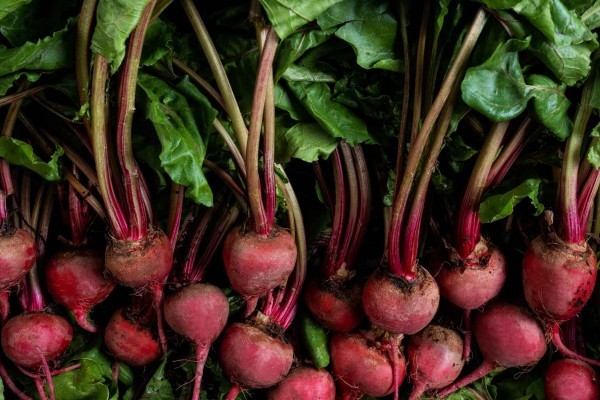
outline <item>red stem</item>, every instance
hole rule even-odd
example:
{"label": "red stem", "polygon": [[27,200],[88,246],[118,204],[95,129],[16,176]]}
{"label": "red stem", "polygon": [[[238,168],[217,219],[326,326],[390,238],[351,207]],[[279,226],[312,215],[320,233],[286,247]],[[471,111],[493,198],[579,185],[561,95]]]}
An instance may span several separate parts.
{"label": "red stem", "polygon": [[335,191],[335,204],[332,227],[329,243],[325,256],[325,264],[326,278],[332,276],[336,270],[336,265],[340,248],[340,241],[343,229],[343,223],[346,213],[346,193],[344,176],[340,151],[336,148],[332,154],[333,171]]}
{"label": "red stem", "polygon": [[486,188],[486,183],[489,178],[489,174],[510,122],[502,122],[494,124],[488,134],[475,163],[473,170],[463,196],[459,212],[455,237],[456,243],[456,247],[458,254],[462,259],[466,259],[472,252],[480,239],[480,227],[479,210],[481,199]]}
{"label": "red stem", "polygon": [[555,345],[558,351],[566,357],[582,361],[587,363],[595,367],[600,367],[600,361],[595,360],[581,355],[567,348],[562,341],[560,334],[560,324],[555,322],[546,328],[551,335],[553,344]]}
{"label": "red stem", "polygon": [[185,187],[179,184],[173,182],[171,186],[171,192],[169,214],[167,228],[167,233],[170,239],[171,246],[175,248],[176,243],[180,225],[181,222],[183,203],[185,191]]}
{"label": "red stem", "polygon": [[348,180],[348,184],[349,206],[347,215],[345,215],[345,225],[343,228],[344,234],[335,266],[336,270],[344,266],[348,269],[352,267],[348,262],[347,256],[352,247],[353,243],[352,239],[355,234],[358,219],[359,201],[359,187],[357,173],[354,163],[354,158],[350,147],[345,141],[341,141],[340,146],[347,176]]}
{"label": "red stem", "polygon": [[246,154],[247,189],[251,213],[255,226],[255,231],[260,235],[267,236],[270,232],[271,226],[268,225],[266,213],[263,203],[260,178],[259,173],[259,152],[261,123],[263,116],[267,94],[269,87],[269,79],[272,79],[272,66],[278,41],[278,37],[274,30],[270,28],[267,34],[257,74],[253,98],[251,117]]}
{"label": "red stem", "polygon": [[600,169],[592,169],[579,192],[578,207],[581,213],[580,225],[583,232],[587,231],[587,227],[595,197],[600,183]]}
{"label": "red stem", "polygon": [[358,145],[351,150],[354,152],[355,167],[358,177],[359,205],[357,216],[357,222],[351,242],[349,255],[346,258],[349,266],[354,265],[355,260],[359,251],[366,232],[371,210],[371,189],[366,160],[363,153],[362,146]]}
{"label": "red stem", "polygon": [[34,381],[35,385],[41,400],[48,400],[47,396],[46,395],[42,380],[42,379],[38,377],[34,379]]}
{"label": "red stem", "polygon": [[333,216],[334,210],[334,203],[322,169],[320,164],[318,161],[314,161],[312,164],[318,184],[324,197],[324,201],[330,212]]}
{"label": "red stem", "polygon": [[240,386],[233,384],[226,396],[225,400],[235,400],[239,393],[240,394],[242,392],[242,388]]}
{"label": "red stem", "polygon": [[[69,219],[71,228],[71,241],[74,246],[80,246],[86,244],[87,219],[85,216],[85,212],[86,208],[80,199],[78,194],[73,187],[69,184],[68,189]],[[77,167],[72,166],[73,175],[78,178],[77,173]]]}
{"label": "red stem", "polygon": [[151,0],[146,7],[137,26],[132,33],[130,38],[126,56],[122,70],[118,96],[118,109],[116,135],[118,144],[117,153],[121,169],[122,177],[125,188],[125,195],[129,218],[130,231],[128,240],[139,240],[147,234],[147,216],[144,201],[143,203],[139,177],[139,170],[135,161],[131,139],[132,124],[135,107],[135,93],[137,85],[137,79],[144,39],[156,0]]}
{"label": "red stem", "polygon": [[210,347],[209,345],[197,343],[196,346],[196,369],[194,379],[194,386],[192,395],[191,400],[200,400],[200,392],[204,366],[205,365]]}
{"label": "red stem", "polygon": [[514,163],[524,148],[529,134],[530,133],[529,128],[531,125],[531,119],[526,117],[515,134],[505,146],[500,154],[494,162],[488,175],[488,179],[485,185],[485,191],[502,181],[510,168]]}
{"label": "red stem", "polygon": [[469,360],[471,353],[472,329],[472,309],[464,309],[463,312],[465,324],[465,334],[463,350],[463,360]]}
{"label": "red stem", "polygon": [[18,399],[23,400],[33,400],[21,391],[15,384],[8,373],[2,360],[0,360],[0,376],[3,382],[7,387]]}
{"label": "red stem", "polygon": [[496,367],[495,365],[485,360],[484,360],[482,364],[475,370],[461,379],[448,386],[442,390],[438,394],[437,392],[437,397],[443,398],[453,393],[459,389],[468,385],[482,378],[489,373],[493,371]]}
{"label": "red stem", "polygon": [[265,203],[266,222],[269,232],[275,222],[276,204],[276,191],[274,163],[275,145],[275,115],[274,92],[274,84],[272,74],[268,78],[267,96],[265,101],[264,120],[264,132],[263,147],[264,169]]}
{"label": "red stem", "polygon": [[403,174],[404,160],[404,151],[407,129],[409,108],[411,79],[410,53],[407,29],[408,22],[406,12],[407,5],[402,0],[400,3],[400,29],[403,47],[404,69],[403,98],[397,147],[396,168],[396,172],[394,184],[394,197],[397,196],[397,192],[400,184],[400,178]]}

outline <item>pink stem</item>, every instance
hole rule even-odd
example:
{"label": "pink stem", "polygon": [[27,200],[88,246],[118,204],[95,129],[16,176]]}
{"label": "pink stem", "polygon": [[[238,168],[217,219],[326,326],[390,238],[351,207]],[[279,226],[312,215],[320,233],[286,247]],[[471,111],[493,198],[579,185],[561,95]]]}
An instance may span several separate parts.
{"label": "pink stem", "polygon": [[167,232],[170,239],[171,246],[175,248],[176,243],[180,225],[181,221],[183,204],[184,199],[185,187],[179,184],[172,183],[171,188],[171,199],[169,212],[168,225]]}
{"label": "pink stem", "polygon": [[349,255],[347,256],[348,264],[353,265],[359,251],[366,232],[371,210],[371,189],[368,171],[365,157],[361,146],[357,145],[352,150],[354,154],[355,167],[358,177],[359,205],[356,228],[354,230],[354,234],[352,238]]}
{"label": "pink stem", "polygon": [[35,385],[41,400],[48,400],[47,396],[46,395],[42,380],[41,378],[35,378],[34,381]]}
{"label": "pink stem", "polygon": [[210,346],[205,344],[197,343],[196,346],[196,368],[194,380],[194,386],[192,395],[191,400],[200,400],[201,383],[203,374],[204,367],[208,354]]}
{"label": "pink stem", "polygon": [[413,380],[413,388],[409,396],[408,400],[416,400],[420,399],[427,389],[426,385],[423,381],[419,380],[415,380],[414,382]]}
{"label": "pink stem", "polygon": [[222,199],[220,195],[214,206],[206,210],[199,223],[196,229],[189,245],[183,270],[183,279],[187,281],[192,281],[192,277],[194,272],[194,266],[197,254],[202,240],[205,234],[209,224],[215,212],[220,206]]}
{"label": "pink stem", "polygon": [[342,155],[348,180],[348,192],[349,202],[348,213],[344,216],[345,223],[343,227],[344,235],[336,262],[335,266],[337,270],[347,263],[347,255],[351,250],[353,243],[352,239],[356,232],[356,226],[358,221],[359,199],[359,188],[358,179],[354,162],[353,154],[349,145],[343,140],[340,145]]}
{"label": "pink stem", "polygon": [[[7,196],[5,191],[4,190],[0,190],[0,231],[2,231],[8,223],[9,215],[7,205]],[[1,177],[0,175],[0,179],[2,179]]]}
{"label": "pink stem", "polygon": [[580,221],[581,230],[585,232],[586,231],[592,208],[597,191],[600,184],[600,170],[596,169],[592,169],[579,193],[578,204],[578,208],[581,214]]}
{"label": "pink stem", "polygon": [[163,314],[163,295],[164,293],[162,284],[158,283],[153,289],[153,305],[156,312],[157,320],[157,326],[159,341],[163,354],[167,354],[167,341],[164,329]]}
{"label": "pink stem", "polygon": [[[86,240],[86,236],[87,224],[83,215],[84,211],[83,204],[79,197],[79,196],[75,189],[69,184],[68,190],[69,220],[71,228],[71,241],[76,247],[85,244]],[[73,166],[72,171],[73,175],[78,179],[77,167]]]}
{"label": "pink stem", "polygon": [[50,394],[50,398],[51,400],[55,400],[55,393],[52,376],[51,375],[50,369],[46,359],[43,353],[38,348],[38,352],[40,356],[42,364],[43,371],[49,388]]}
{"label": "pink stem", "polygon": [[324,176],[323,171],[318,161],[314,161],[312,165],[313,165],[313,169],[315,173],[316,178],[324,198],[325,203],[329,209],[332,215],[334,212],[334,202],[333,200]]}
{"label": "pink stem", "polygon": [[2,360],[0,360],[0,377],[2,378],[3,382],[8,388],[18,399],[23,400],[33,400],[21,391],[15,384],[8,373]]}
{"label": "pink stem", "polygon": [[230,389],[226,396],[225,400],[235,400],[239,393],[240,394],[242,392],[242,388],[241,387],[237,385],[233,385]]}
{"label": "pink stem", "polygon": [[475,370],[461,379],[448,386],[442,390],[436,395],[441,398],[442,398],[447,396],[461,388],[466,386],[482,378],[489,373],[493,371],[496,367],[495,365],[489,362],[484,360],[482,364]]}
{"label": "pink stem", "polygon": [[0,327],[8,317],[10,310],[10,290],[0,290]]}
{"label": "pink stem", "polygon": [[573,351],[566,347],[562,341],[560,334],[560,328],[559,323],[554,323],[550,324],[547,328],[548,331],[551,335],[553,344],[555,345],[558,351],[566,357],[571,358],[585,362],[591,365],[596,367],[600,367],[600,361],[589,358],[581,355]]}
{"label": "pink stem", "polygon": [[113,380],[114,382],[118,382],[119,378],[120,368],[120,362],[118,361],[114,361],[111,368]]}
{"label": "pink stem", "polygon": [[338,258],[340,243],[346,211],[346,196],[345,183],[340,152],[337,148],[332,154],[333,171],[335,190],[335,204],[332,228],[328,247],[325,256],[325,266],[327,278],[333,275],[336,270],[336,265]]}
{"label": "pink stem", "polygon": [[272,74],[268,78],[264,115],[264,131],[263,148],[264,170],[265,200],[265,204],[266,222],[269,227],[272,227],[275,221],[276,205],[276,195],[275,172],[274,164],[275,142],[275,115],[274,92],[274,84]]}
{"label": "pink stem", "polygon": [[529,128],[531,125],[531,119],[527,116],[519,127],[517,131],[503,149],[501,153],[493,163],[489,173],[487,181],[485,185],[485,191],[501,182],[524,148],[530,131]]}
{"label": "pink stem", "polygon": [[465,324],[465,334],[463,350],[463,360],[469,360],[471,353],[472,329],[472,310],[466,308],[463,312]]}
{"label": "pink stem", "polygon": [[246,305],[243,317],[246,318],[250,316],[256,309],[260,298],[259,296],[247,296],[246,298],[245,296]]}
{"label": "pink stem", "polygon": [[92,324],[91,324],[88,318],[89,314],[89,310],[75,309],[73,311],[75,318],[76,321],[80,327],[89,332],[95,333],[99,332],[99,328]]}

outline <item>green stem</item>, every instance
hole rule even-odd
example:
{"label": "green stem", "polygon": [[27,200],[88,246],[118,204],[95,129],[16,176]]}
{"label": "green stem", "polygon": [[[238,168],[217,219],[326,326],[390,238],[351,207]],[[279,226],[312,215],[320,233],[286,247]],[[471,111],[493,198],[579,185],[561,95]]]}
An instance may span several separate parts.
{"label": "green stem", "polygon": [[84,0],[82,4],[81,11],[78,20],[78,24],[75,48],[75,73],[80,104],[82,106],[87,103],[89,99],[88,95],[90,75],[89,72],[90,64],[89,43],[97,4],[99,0]]}
{"label": "green stem", "polygon": [[419,125],[421,121],[423,98],[423,81],[425,66],[425,55],[430,8],[430,1],[425,1],[423,7],[416,57],[415,76],[415,85],[413,103],[413,114],[411,134],[411,143],[414,141],[419,131]]}
{"label": "green stem", "polygon": [[410,65],[410,52],[408,34],[407,29],[408,21],[406,13],[406,9],[407,5],[401,0],[400,3],[400,28],[403,48],[404,62],[404,72],[403,97],[400,123],[397,147],[396,166],[396,172],[394,186],[394,198],[397,194],[399,186],[400,178],[403,174],[404,160],[404,151],[407,131],[410,95],[411,74]]}
{"label": "green stem", "polygon": [[172,61],[175,66],[180,69],[186,74],[194,81],[218,104],[221,109],[226,110],[225,101],[221,95],[210,83],[181,61],[175,58]]}

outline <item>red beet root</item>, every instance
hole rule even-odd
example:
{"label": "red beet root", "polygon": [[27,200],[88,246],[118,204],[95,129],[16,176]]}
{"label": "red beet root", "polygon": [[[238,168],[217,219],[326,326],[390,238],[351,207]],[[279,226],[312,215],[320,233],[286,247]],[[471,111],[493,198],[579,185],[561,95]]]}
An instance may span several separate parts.
{"label": "red beet root", "polygon": [[322,325],[329,329],[339,332],[348,332],[357,328],[364,318],[364,313],[362,309],[362,287],[356,283],[349,286],[330,280],[320,283],[317,281],[312,280],[306,285],[304,295],[305,302],[309,310]]}
{"label": "red beet root", "polygon": [[429,272],[422,267],[418,265],[416,277],[411,283],[382,270],[376,271],[368,280],[363,289],[362,303],[365,313],[373,325],[393,333],[404,334],[413,334],[423,329],[433,318],[438,308],[440,296],[437,284]]}
{"label": "red beet root", "polygon": [[259,296],[284,283],[294,268],[297,254],[297,248],[294,240],[290,233],[276,226],[272,228],[270,236],[264,237],[253,231],[243,232],[242,227],[237,226],[230,232],[225,240],[223,250],[223,259],[228,277],[234,289],[245,296]]}
{"label": "red beet root", "polygon": [[498,301],[488,305],[484,311],[476,315],[474,321],[474,335],[485,360],[475,371],[456,382],[439,393],[440,397],[446,396],[460,388],[465,386],[479,379],[496,368],[528,367],[537,363],[545,353],[547,348],[545,337],[540,325],[525,309],[508,303]]}
{"label": "red beet root", "polygon": [[17,284],[27,273],[34,265],[37,255],[37,250],[34,238],[28,231],[21,229],[17,229],[0,235],[0,289],[6,289]]}
{"label": "red beet root", "polygon": [[220,348],[219,357],[221,365],[232,382],[245,388],[266,388],[275,385],[285,377],[291,368],[293,359],[293,350],[292,346],[256,327],[245,323],[235,323],[225,330]]}
{"label": "red beet root", "polygon": [[545,392],[547,400],[595,400],[600,398],[600,382],[596,373],[589,365],[581,361],[570,359],[562,359],[552,363],[546,372],[545,377]]}
{"label": "red beet root", "polygon": [[111,354],[116,358],[131,366],[142,366],[150,363],[158,358],[161,353],[158,341],[154,337],[148,326],[141,321],[136,320],[135,316],[131,315],[127,315],[127,311],[123,309],[119,309],[113,315],[106,328],[104,336],[106,346]]}
{"label": "red beet root", "polygon": [[463,340],[455,331],[436,325],[429,325],[422,331],[411,337],[407,348],[410,376],[413,381],[413,390],[408,400],[417,400],[426,390],[439,389],[452,383],[460,374],[464,365],[464,360],[462,356],[463,348]]}
{"label": "red beet root", "polygon": [[300,367],[295,369],[273,389],[268,393],[267,400],[334,400],[336,394],[334,380],[327,370],[323,369],[316,369],[305,367]]}
{"label": "red beet root", "polygon": [[48,291],[57,302],[63,305],[73,312],[79,325],[88,331],[96,332],[97,328],[88,322],[87,316],[92,308],[106,299],[116,286],[115,282],[104,274],[104,258],[99,252],[89,249],[75,249],[73,250],[60,252],[48,259],[45,270],[46,274]]}
{"label": "red beet root", "polygon": [[16,364],[22,367],[37,372],[42,369],[44,363],[54,360],[67,350],[71,343],[73,334],[71,325],[63,317],[43,312],[37,312],[18,315],[7,321],[2,330],[1,344],[5,355]]}
{"label": "red beet root", "polygon": [[[381,397],[394,392],[394,369],[389,354],[389,350],[384,349],[380,343],[368,341],[364,336],[357,334],[340,333],[333,336],[330,345],[330,350],[332,366],[332,371],[337,380],[346,386],[345,390],[352,387],[354,392],[359,392],[368,396]],[[403,381],[406,374],[406,362],[401,351],[396,351],[397,357],[396,363],[398,370],[398,377],[397,386],[399,387]]]}

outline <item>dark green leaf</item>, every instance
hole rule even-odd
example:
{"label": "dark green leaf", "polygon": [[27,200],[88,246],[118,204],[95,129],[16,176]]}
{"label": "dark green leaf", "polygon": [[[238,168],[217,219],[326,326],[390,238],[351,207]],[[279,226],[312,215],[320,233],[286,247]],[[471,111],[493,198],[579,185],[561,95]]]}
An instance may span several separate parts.
{"label": "dark green leaf", "polygon": [[284,78],[289,81],[301,81],[316,82],[333,83],[337,81],[334,76],[330,74],[320,71],[316,69],[302,66],[294,64],[290,64],[283,74]]}
{"label": "dark green leaf", "polygon": [[[203,109],[207,115],[215,115],[215,111],[205,110],[200,104],[198,99],[194,99],[195,107],[191,107],[185,97],[164,81],[147,74],[141,73],[138,79],[138,85],[146,95],[146,100],[143,108],[146,116],[153,124],[162,146],[159,158],[162,166],[173,181],[187,187],[186,196],[198,203],[208,206],[212,206],[212,192],[202,170],[202,164],[206,153],[206,149],[196,119],[195,109]],[[205,126],[209,121],[199,121]]]}
{"label": "dark green leaf", "polygon": [[349,109],[341,104],[331,100],[331,93],[327,85],[323,83],[303,82],[288,82],[291,91],[321,126],[326,131],[333,137],[346,140],[351,146],[360,143],[373,141],[368,132],[367,127],[365,122],[359,118]]}
{"label": "dark green leaf", "polygon": [[4,95],[12,88],[15,83],[19,78],[24,77],[30,82],[36,82],[41,76],[41,74],[33,72],[19,72],[7,75],[0,78],[0,96]]}
{"label": "dark green leaf", "polygon": [[92,39],[91,48],[94,53],[101,55],[109,61],[113,73],[118,69],[124,57],[126,48],[125,42],[138,23],[144,9],[151,0],[99,0],[96,13],[96,23]]}
{"label": "dark green leaf", "polygon": [[310,118],[306,111],[303,107],[295,97],[291,96],[287,89],[280,84],[276,84],[275,89],[275,104],[277,108],[287,111],[289,113],[290,117],[297,121],[305,119]]}
{"label": "dark green leaf", "polygon": [[176,399],[171,385],[164,375],[168,357],[166,355],[146,386],[143,394],[141,398],[143,400],[174,400]]}
{"label": "dark green leaf", "polygon": [[317,1],[297,0],[259,0],[266,12],[268,17],[279,37],[283,40],[298,29],[314,19],[332,6],[343,0],[321,0]]}
{"label": "dark green leaf", "polygon": [[0,0],[0,21],[9,14],[22,7],[30,3],[33,0]]}
{"label": "dark green leaf", "polygon": [[600,138],[600,123],[594,127],[590,135],[594,138],[591,143],[587,155],[587,159],[590,164],[596,169],[600,168],[600,140],[597,138]]}
{"label": "dark green leaf", "polygon": [[482,223],[490,223],[504,218],[512,214],[515,206],[525,198],[529,198],[532,204],[535,208],[535,215],[539,215],[544,209],[544,205],[539,202],[539,194],[541,179],[537,178],[531,178],[526,180],[516,187],[503,194],[499,194],[487,197],[480,205],[479,213],[479,217]]}
{"label": "dark green leaf", "polygon": [[[334,151],[338,144],[337,140],[333,138],[319,125],[315,123],[298,123],[284,133],[278,142],[278,154],[285,153],[284,158],[277,159],[277,162],[282,163],[288,162],[290,158],[297,158],[307,162],[317,161],[319,159],[327,159],[330,154]],[[287,149],[280,149],[283,145]]]}
{"label": "dark green leaf", "polygon": [[148,66],[153,65],[164,57],[173,53],[173,37],[175,33],[175,27],[171,24],[158,19],[149,26],[144,39],[143,51],[141,58],[141,65]]}
{"label": "dark green leaf", "polygon": [[52,156],[50,161],[47,163],[34,153],[32,146],[27,143],[11,137],[0,137],[0,157],[6,159],[10,164],[22,166],[31,170],[45,179],[49,181],[61,181],[60,168],[58,164],[58,160],[63,154],[62,148],[58,147]]}
{"label": "dark green leaf", "polygon": [[600,1],[595,1],[593,5],[584,12],[581,17],[582,21],[590,30],[594,30],[600,26]]}
{"label": "dark green leaf", "polygon": [[324,368],[328,366],[330,362],[330,356],[328,350],[328,341],[326,331],[323,327],[316,322],[306,313],[302,313],[300,316],[300,324],[304,345],[311,357],[313,362],[317,368]]}
{"label": "dark green leaf", "polygon": [[306,51],[315,47],[321,44],[329,38],[333,34],[333,30],[323,31],[315,28],[314,30],[302,31],[295,33],[282,42],[278,48],[276,59],[274,64],[275,80],[278,81],[282,74],[286,71],[288,67],[302,56]]}
{"label": "dark green leaf", "polygon": [[532,103],[533,113],[537,119],[560,139],[565,139],[570,135],[572,127],[572,123],[568,115],[568,110],[570,106],[570,102],[564,94],[566,87],[564,84],[560,85],[556,84],[552,79],[542,75],[532,75],[527,78],[527,83],[535,88],[532,92],[533,99]]}

